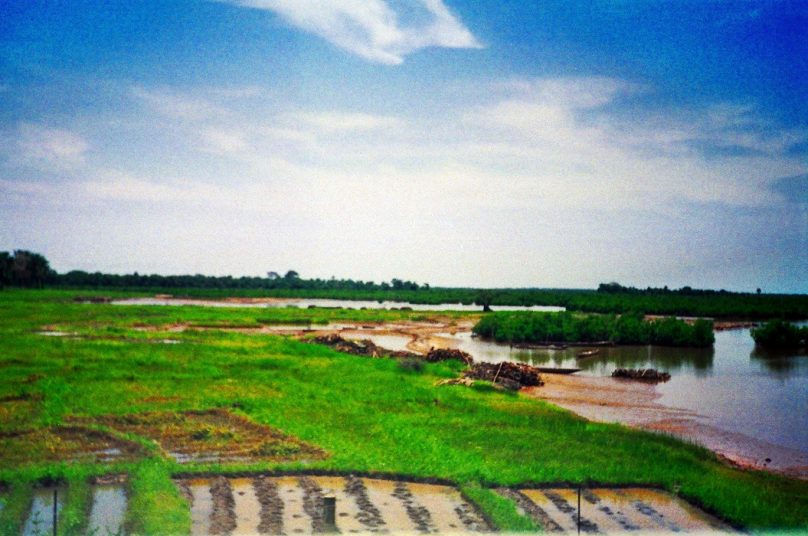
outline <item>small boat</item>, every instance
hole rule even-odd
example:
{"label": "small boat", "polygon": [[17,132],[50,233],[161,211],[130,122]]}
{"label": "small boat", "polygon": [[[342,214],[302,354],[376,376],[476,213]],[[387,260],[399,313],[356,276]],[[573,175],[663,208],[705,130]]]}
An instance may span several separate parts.
{"label": "small boat", "polygon": [[591,350],[583,351],[577,354],[578,359],[590,357],[599,354],[600,350],[598,349],[595,349]]}
{"label": "small boat", "polygon": [[535,367],[539,372],[549,374],[573,374],[582,370],[578,368],[571,368],[549,367]]}

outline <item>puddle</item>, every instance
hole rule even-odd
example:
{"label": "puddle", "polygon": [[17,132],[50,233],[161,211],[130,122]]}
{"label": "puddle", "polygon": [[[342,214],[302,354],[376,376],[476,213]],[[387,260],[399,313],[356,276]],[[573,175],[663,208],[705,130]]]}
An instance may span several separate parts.
{"label": "puddle", "polygon": [[210,523],[213,511],[213,503],[209,481],[205,479],[198,479],[187,482],[187,490],[190,497],[192,529],[192,535],[206,535],[210,533]]}
{"label": "puddle", "polygon": [[72,337],[77,336],[77,333],[49,330],[45,330],[43,331],[39,331],[35,333],[43,336],[54,337]]}
{"label": "puddle", "polygon": [[231,534],[240,535],[247,535],[259,533],[261,506],[251,479],[243,478],[231,480],[231,484],[232,492],[235,504],[234,509],[236,520],[236,530]]}
{"label": "puddle", "polygon": [[285,476],[248,478],[179,480],[178,484],[191,498],[192,534],[198,535],[216,532],[215,519],[226,519],[229,523],[227,531],[231,534],[309,534],[328,530],[325,524],[325,498],[335,499],[335,525],[338,533],[349,534],[374,532],[393,533],[435,532],[446,533],[468,531],[486,532],[492,530],[454,487],[354,477],[328,476]]}
{"label": "puddle", "polygon": [[116,535],[123,536],[123,524],[127,506],[127,499],[124,486],[119,484],[101,484],[93,487],[93,500],[88,527],[88,534],[95,536],[109,536]]}
{"label": "puddle", "polygon": [[[640,488],[611,489],[607,488],[583,489],[580,500],[580,532],[616,534],[631,531],[646,532],[732,532],[731,527],[681,499],[664,491]],[[576,489],[559,488],[555,489],[545,489],[497,490],[500,494],[515,500],[520,510],[530,516],[548,532],[578,532],[578,493]]]}
{"label": "puddle", "polygon": [[365,331],[343,331],[339,334],[344,338],[351,340],[361,340],[365,339],[369,340],[379,347],[393,351],[409,351],[408,345],[414,338],[413,336],[395,335],[380,335],[369,333]]}
{"label": "puddle", "polygon": [[53,533],[54,511],[54,490],[57,490],[56,505],[57,519],[63,505],[64,489],[60,488],[40,488],[35,490],[29,513],[24,525],[22,536],[46,536]]}

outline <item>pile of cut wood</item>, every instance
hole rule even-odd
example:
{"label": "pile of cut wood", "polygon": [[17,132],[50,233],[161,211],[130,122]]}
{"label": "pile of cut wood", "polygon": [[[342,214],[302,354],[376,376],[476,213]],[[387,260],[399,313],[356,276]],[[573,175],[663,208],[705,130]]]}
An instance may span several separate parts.
{"label": "pile of cut wood", "polygon": [[628,369],[618,368],[612,372],[612,377],[629,379],[656,383],[668,381],[671,377],[669,373],[665,372],[661,372],[654,369]]}
{"label": "pile of cut wood", "polygon": [[529,386],[539,386],[543,385],[539,372],[536,368],[525,364],[521,364],[506,362],[496,364],[492,363],[482,362],[472,366],[472,368],[465,372],[464,376],[468,378],[489,381],[511,390],[518,390],[522,387]]}
{"label": "pile of cut wood", "polygon": [[473,359],[470,354],[456,349],[438,349],[432,348],[427,354],[425,358],[427,362],[436,362],[450,360],[458,360],[467,365],[473,365]]}
{"label": "pile of cut wood", "polygon": [[393,351],[379,346],[367,339],[359,340],[355,340],[345,339],[337,334],[321,335],[309,340],[314,343],[326,345],[340,352],[358,356],[377,357],[413,358],[424,359],[421,355],[405,351]]}

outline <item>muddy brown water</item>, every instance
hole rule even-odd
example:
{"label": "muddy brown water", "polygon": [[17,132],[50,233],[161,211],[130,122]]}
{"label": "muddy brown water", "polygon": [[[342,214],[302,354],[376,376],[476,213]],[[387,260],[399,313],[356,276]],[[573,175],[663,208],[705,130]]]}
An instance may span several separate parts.
{"label": "muddy brown water", "polygon": [[446,485],[425,484],[348,476],[283,476],[277,477],[195,479],[179,480],[178,485],[185,490],[191,506],[192,534],[307,534],[326,531],[324,505],[325,497],[334,498],[336,503],[335,522],[337,531],[344,534],[376,532],[390,533],[439,532],[487,532],[493,530],[470,503],[466,501],[457,489]]}
{"label": "muddy brown water", "polygon": [[642,533],[657,532],[671,533],[682,532],[713,533],[718,532],[732,532],[732,528],[723,522],[675,496],[663,491],[644,488],[632,488],[614,489],[604,488],[588,489],[581,491],[580,510],[578,510],[578,490],[566,488],[549,489],[498,489],[501,495],[515,500],[521,513],[530,516],[547,532],[579,532],[590,533],[618,534],[628,532]]}

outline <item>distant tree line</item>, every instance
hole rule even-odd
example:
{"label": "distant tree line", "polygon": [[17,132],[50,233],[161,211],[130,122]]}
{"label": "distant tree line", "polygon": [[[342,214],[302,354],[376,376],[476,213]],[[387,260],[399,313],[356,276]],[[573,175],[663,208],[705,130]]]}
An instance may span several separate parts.
{"label": "distant tree line", "polygon": [[[685,296],[696,296],[732,294],[724,289],[719,290],[705,289],[695,289],[689,286],[684,286],[678,289],[670,289],[667,285],[661,288],[655,287],[648,287],[644,289],[628,286],[624,286],[617,282],[601,283],[598,287],[597,292],[607,294],[653,295],[654,294],[673,294]],[[761,294],[761,288],[756,288],[756,294]]]}
{"label": "distant tree line", "polygon": [[485,315],[472,329],[475,334],[501,342],[524,343],[600,342],[607,341],[617,344],[636,345],[658,345],[682,347],[708,347],[714,343],[713,322],[701,319],[691,323],[671,317],[646,321],[640,314],[608,315],[577,315],[569,312],[557,313],[529,312],[502,312]]}
{"label": "distant tree line", "polygon": [[7,252],[0,252],[0,287],[9,286],[40,288],[47,284],[55,282],[58,275],[50,267],[46,258],[39,254],[24,250],[16,250],[11,253]]}
{"label": "distant tree line", "polygon": [[376,283],[369,281],[346,279],[303,279],[296,270],[289,270],[283,275],[273,271],[267,273],[266,277],[243,276],[239,277],[225,276],[140,274],[136,272],[129,274],[112,274],[75,270],[60,274],[51,269],[46,258],[39,254],[17,249],[14,253],[0,252],[0,285],[24,287],[41,287],[45,285],[81,288],[216,289],[297,290],[349,290],[372,291],[418,291],[430,289],[428,284],[420,285],[416,282],[394,278],[389,282]]}
{"label": "distant tree line", "polygon": [[387,300],[426,304],[457,303],[474,304],[495,310],[499,306],[557,306],[576,311],[603,313],[630,313],[766,320],[774,318],[793,319],[808,319],[808,295],[744,293],[686,288],[675,290],[653,288],[639,289],[614,283],[602,283],[597,290],[524,288],[512,289],[487,289],[434,287],[396,278],[382,283],[348,279],[305,279],[292,269],[284,273],[268,272],[265,277],[208,276],[204,275],[111,274],[73,270],[62,275],[52,271],[42,255],[19,249],[12,254],[0,252],[0,286],[42,287],[47,286],[82,289],[98,289],[145,290],[197,297],[243,296],[248,297],[263,296],[383,301]]}
{"label": "distant tree line", "polygon": [[292,270],[281,276],[275,272],[269,272],[266,277],[241,276],[243,277],[194,275],[173,275],[141,274],[137,273],[121,275],[97,272],[91,273],[76,270],[63,274],[57,274],[54,281],[56,285],[78,287],[115,287],[119,288],[202,289],[311,290],[330,290],[395,291],[401,290],[416,291],[429,288],[429,286],[395,278],[388,282],[377,284],[371,281],[366,281],[347,279],[307,279],[300,277],[296,271]]}

